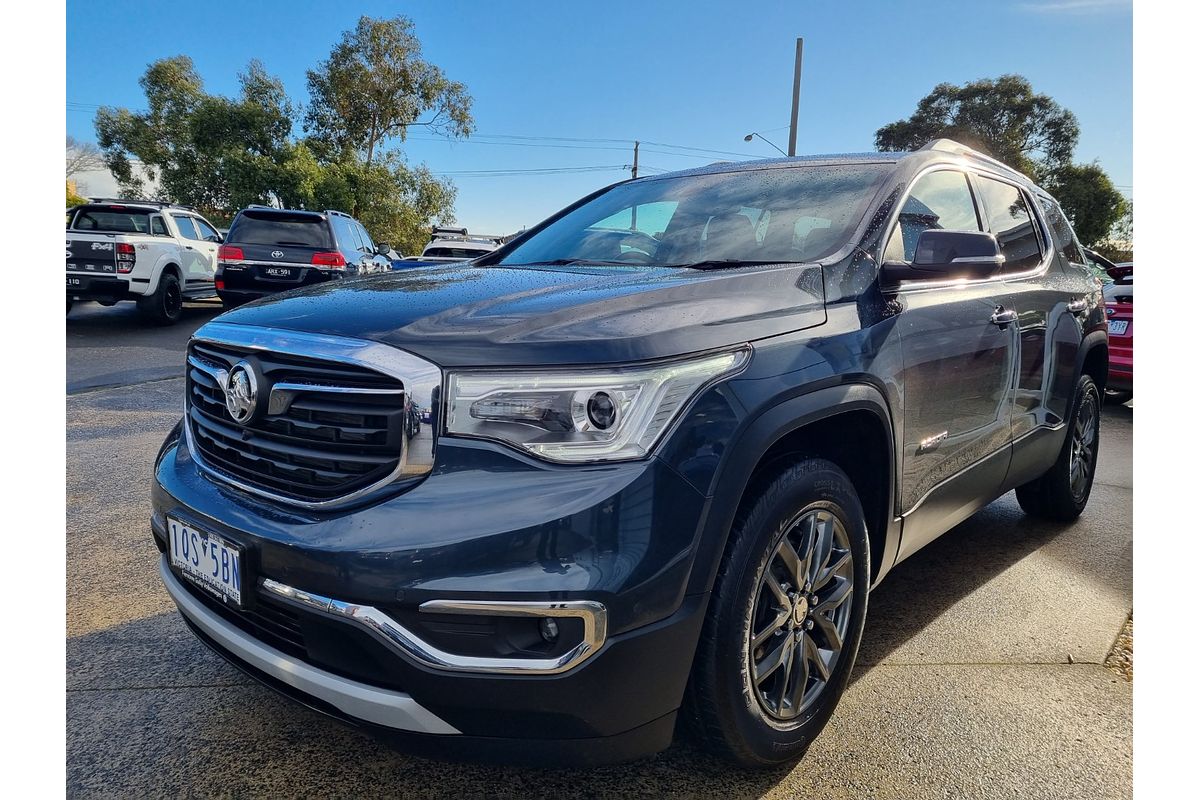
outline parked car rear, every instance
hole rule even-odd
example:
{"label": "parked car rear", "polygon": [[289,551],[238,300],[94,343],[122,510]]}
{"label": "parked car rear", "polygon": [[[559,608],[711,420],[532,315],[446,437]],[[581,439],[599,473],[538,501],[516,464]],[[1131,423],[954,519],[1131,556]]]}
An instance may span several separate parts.
{"label": "parked car rear", "polygon": [[1103,287],[1109,333],[1109,378],[1107,386],[1109,400],[1125,403],[1133,397],[1133,262],[1107,265],[1106,270],[1114,282]]}
{"label": "parked car rear", "polygon": [[357,275],[388,271],[392,263],[382,254],[388,250],[386,245],[376,245],[360,222],[344,212],[329,210],[320,212],[252,206],[240,212],[232,223],[226,241],[219,250],[215,289],[226,304],[235,305],[284,290]]}

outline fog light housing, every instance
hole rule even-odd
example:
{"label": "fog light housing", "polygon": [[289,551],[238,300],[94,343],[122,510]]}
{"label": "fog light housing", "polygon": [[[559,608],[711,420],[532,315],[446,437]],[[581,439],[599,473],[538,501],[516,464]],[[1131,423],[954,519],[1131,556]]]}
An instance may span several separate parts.
{"label": "fog light housing", "polygon": [[559,630],[557,622],[552,618],[547,617],[540,621],[539,629],[542,639],[547,643],[552,644],[557,641],[559,634]]}

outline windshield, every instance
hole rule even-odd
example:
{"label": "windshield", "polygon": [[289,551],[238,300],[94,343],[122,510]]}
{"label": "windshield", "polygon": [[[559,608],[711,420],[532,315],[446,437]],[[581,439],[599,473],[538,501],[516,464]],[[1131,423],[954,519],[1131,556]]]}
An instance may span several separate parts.
{"label": "windshield", "polygon": [[862,215],[879,182],[893,167],[889,164],[801,166],[687,176],[643,179],[621,184],[562,217],[515,248],[498,263],[512,265],[570,261],[612,262],[651,266],[684,266],[706,262],[807,262],[832,254],[843,246]]}

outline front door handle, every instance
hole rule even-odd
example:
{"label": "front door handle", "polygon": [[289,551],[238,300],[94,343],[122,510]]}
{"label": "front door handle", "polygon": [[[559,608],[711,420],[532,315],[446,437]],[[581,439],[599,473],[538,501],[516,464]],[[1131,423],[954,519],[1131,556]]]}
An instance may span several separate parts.
{"label": "front door handle", "polygon": [[1087,309],[1087,304],[1086,300],[1081,298],[1082,299],[1074,299],[1067,304],[1068,311],[1074,314],[1084,313]]}
{"label": "front door handle", "polygon": [[998,305],[990,318],[990,323],[1003,327],[1018,321],[1018,316],[1016,310],[1006,309]]}

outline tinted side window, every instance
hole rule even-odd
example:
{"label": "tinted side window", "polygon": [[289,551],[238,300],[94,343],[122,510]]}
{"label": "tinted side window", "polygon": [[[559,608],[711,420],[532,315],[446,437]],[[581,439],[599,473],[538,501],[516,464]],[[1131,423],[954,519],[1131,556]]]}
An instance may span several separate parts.
{"label": "tinted side window", "polygon": [[1085,265],[1086,262],[1072,228],[1058,204],[1046,198],[1042,198],[1041,201],[1045,217],[1053,232],[1059,250],[1063,257],[1073,264]]}
{"label": "tinted side window", "polygon": [[332,225],[339,248],[343,253],[355,254],[360,245],[350,220],[346,217],[334,215],[330,215],[329,220]]}
{"label": "tinted side window", "polygon": [[355,221],[354,224],[357,231],[364,250],[369,253],[374,254],[376,248],[369,234],[361,223]]}
{"label": "tinted side window", "polygon": [[211,226],[203,220],[195,217],[193,221],[199,232],[201,237],[208,241],[215,242],[219,237],[217,231]]}
{"label": "tinted side window", "polygon": [[1005,259],[1004,272],[1019,272],[1035,268],[1041,261],[1041,236],[1036,222],[1032,216],[1022,192],[1013,185],[982,177],[978,181],[982,200],[991,231],[995,236]]}
{"label": "tinted side window", "polygon": [[884,252],[884,261],[911,262],[914,257],[920,232],[932,229],[980,231],[981,227],[966,175],[960,171],[942,170],[927,174],[916,182],[903,206]]}
{"label": "tinted side window", "polygon": [[189,239],[198,240],[201,238],[195,227],[191,218],[186,216],[172,215],[182,236]]}
{"label": "tinted side window", "polygon": [[158,216],[151,217],[151,233],[154,235],[169,235],[163,218]]}

